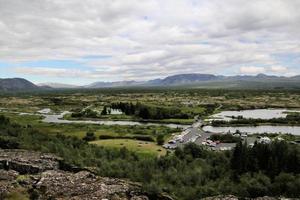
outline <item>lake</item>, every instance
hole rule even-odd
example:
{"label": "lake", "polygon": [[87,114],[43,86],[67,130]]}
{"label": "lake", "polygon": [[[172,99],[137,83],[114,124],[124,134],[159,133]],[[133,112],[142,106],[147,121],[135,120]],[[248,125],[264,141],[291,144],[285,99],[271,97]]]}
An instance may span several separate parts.
{"label": "lake", "polygon": [[233,120],[232,116],[236,117],[241,116],[244,118],[261,119],[283,118],[284,118],[287,116],[287,112],[300,112],[299,110],[295,110],[279,109],[252,109],[254,110],[250,110],[232,111],[223,111],[219,113],[212,115],[209,120],[223,120],[228,121]]}
{"label": "lake", "polygon": [[[223,111],[219,113],[213,115],[208,119],[209,121],[218,120],[223,120],[227,121],[236,120],[232,117],[242,116],[244,118],[261,119],[284,118],[287,116],[288,112],[300,112],[299,110],[277,109],[254,109],[252,110],[230,111]],[[226,133],[230,131],[232,134],[238,130],[242,132],[246,132],[250,134],[259,133],[289,133],[295,135],[300,135],[300,126],[284,126],[264,125],[259,126],[252,126],[230,127],[221,127],[205,126],[202,130],[217,133]]]}
{"label": "lake", "polygon": [[208,131],[214,133],[226,133],[230,131],[232,133],[236,132],[238,130],[241,132],[247,132],[248,134],[263,133],[287,133],[295,135],[300,135],[300,126],[277,126],[267,125],[264,125],[260,126],[252,126],[232,127],[222,127],[204,126],[203,129],[204,131]]}

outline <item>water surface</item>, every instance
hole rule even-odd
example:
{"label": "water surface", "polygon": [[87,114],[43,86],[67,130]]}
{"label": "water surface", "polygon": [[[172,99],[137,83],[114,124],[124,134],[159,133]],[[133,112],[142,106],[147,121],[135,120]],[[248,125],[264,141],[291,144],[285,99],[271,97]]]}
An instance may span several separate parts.
{"label": "water surface", "polygon": [[231,111],[223,111],[219,113],[215,114],[210,117],[210,120],[222,120],[229,121],[234,119],[231,117],[235,117],[242,116],[243,118],[262,119],[282,118],[284,118],[286,117],[288,112],[300,112],[299,110],[295,110],[279,109],[254,109],[252,110]]}
{"label": "water surface", "polygon": [[202,130],[207,131],[215,133],[226,133],[230,131],[232,133],[236,132],[238,130],[241,132],[245,132],[249,134],[253,134],[258,133],[262,134],[263,133],[288,133],[294,135],[300,135],[300,126],[277,126],[267,125],[263,125],[261,126],[252,126],[232,127],[222,127],[204,126]]}

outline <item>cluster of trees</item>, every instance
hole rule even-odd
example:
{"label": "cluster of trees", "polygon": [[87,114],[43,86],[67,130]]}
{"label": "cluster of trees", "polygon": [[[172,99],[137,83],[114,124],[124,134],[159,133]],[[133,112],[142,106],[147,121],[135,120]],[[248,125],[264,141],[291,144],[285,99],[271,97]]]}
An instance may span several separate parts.
{"label": "cluster of trees", "polygon": [[8,141],[18,145],[18,148],[54,153],[63,158],[67,165],[75,165],[81,167],[94,167],[99,175],[109,177],[127,178],[133,181],[141,182],[144,190],[154,195],[160,192],[166,192],[176,199],[183,200],[195,200],[210,196],[222,194],[232,194],[241,197],[273,196],[300,197],[300,150],[298,145],[293,145],[283,142],[277,142],[269,145],[257,144],[252,148],[242,144],[238,144],[236,149],[232,152],[213,152],[195,144],[188,144],[181,148],[176,149],[174,153],[169,153],[165,156],[159,157],[142,157],[124,148],[119,150],[113,149],[109,149],[89,144],[85,141],[74,137],[68,137],[60,134],[56,135],[51,135],[40,132],[31,127],[18,125],[10,122],[7,118],[0,117],[0,148],[15,148],[15,146],[10,146]]}
{"label": "cluster of trees", "polygon": [[98,112],[95,111],[91,109],[87,108],[88,109],[81,110],[77,110],[73,112],[72,111],[71,117],[76,118],[80,118],[84,117],[89,118],[97,118],[98,116]]}
{"label": "cluster of trees", "polygon": [[87,141],[87,142],[96,140],[96,137],[94,132],[88,131],[85,136],[84,138],[83,136],[83,140]]}
{"label": "cluster of trees", "polygon": [[[165,137],[164,134],[157,134],[156,139],[156,141],[152,136],[148,135],[125,135],[121,136],[115,135],[101,135],[100,134],[99,139],[133,139],[150,142],[155,142],[155,140],[158,145],[163,145],[165,141]],[[88,131],[84,137],[83,136],[83,140],[88,142],[96,140],[97,138],[94,132]]]}
{"label": "cluster of trees", "polygon": [[195,116],[190,116],[186,113],[182,113],[180,109],[172,107],[161,107],[146,105],[139,103],[139,102],[135,104],[131,103],[123,102],[119,102],[117,103],[113,103],[111,104],[111,108],[120,110],[127,115],[133,115],[139,118],[146,119],[153,119],[157,120],[162,119],[171,119],[169,118],[186,119],[192,118]]}
{"label": "cluster of trees", "polygon": [[292,114],[288,114],[286,118],[281,118],[263,119],[243,118],[242,116],[234,117],[232,118],[235,120],[228,121],[220,120],[216,120],[212,121],[212,125],[214,126],[218,126],[237,125],[250,125],[254,126],[258,125],[262,123],[281,124],[285,124],[296,125],[300,124],[300,113],[290,113]]}
{"label": "cluster of trees", "polygon": [[266,145],[259,143],[255,144],[253,147],[249,147],[246,143],[239,142],[233,152],[232,159],[231,158],[232,169],[238,174],[242,174],[248,172],[257,172],[262,171],[266,174],[272,178],[282,172],[300,174],[300,160],[299,156],[300,156],[299,146],[295,147],[284,142],[274,141],[270,145]]}
{"label": "cluster of trees", "polygon": [[210,139],[213,141],[219,141],[223,143],[236,143],[241,141],[241,138],[240,137],[236,137],[231,134],[214,134],[210,136]]}

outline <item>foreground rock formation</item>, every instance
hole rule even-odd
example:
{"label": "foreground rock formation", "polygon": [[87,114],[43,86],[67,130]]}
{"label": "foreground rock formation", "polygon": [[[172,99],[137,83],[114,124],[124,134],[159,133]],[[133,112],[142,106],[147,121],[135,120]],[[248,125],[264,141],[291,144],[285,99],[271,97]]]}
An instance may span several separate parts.
{"label": "foreground rock formation", "polygon": [[[239,198],[233,195],[218,195],[220,196],[210,197],[205,198],[202,200],[239,200],[242,198]],[[271,197],[266,196],[266,197],[250,198],[244,198],[242,199],[249,200],[292,200],[294,199],[284,198],[279,198]]]}
{"label": "foreground rock formation", "polygon": [[148,195],[142,192],[141,188],[138,184],[118,179],[99,177],[88,171],[80,171],[76,173],[61,170],[61,159],[53,155],[19,150],[0,150],[0,199],[4,199],[11,194],[17,192],[21,191],[31,199],[37,199],[78,200],[89,200],[93,199],[98,200],[146,200],[150,199],[171,200],[171,198],[164,196],[156,197],[152,198]]}

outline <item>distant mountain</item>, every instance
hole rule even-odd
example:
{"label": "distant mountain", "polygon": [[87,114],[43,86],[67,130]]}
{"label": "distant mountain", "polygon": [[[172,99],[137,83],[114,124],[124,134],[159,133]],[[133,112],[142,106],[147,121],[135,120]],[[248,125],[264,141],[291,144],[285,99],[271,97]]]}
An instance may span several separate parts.
{"label": "distant mountain", "polygon": [[300,82],[300,75],[295,76],[291,77],[292,80],[299,80]]}
{"label": "distant mountain", "polygon": [[8,78],[6,79],[0,79],[0,91],[23,91],[36,90],[40,88],[31,82],[25,79],[19,78]]}
{"label": "distant mountain", "polygon": [[180,74],[171,76],[161,79],[157,79],[146,81],[136,82],[138,81],[131,81],[109,82],[98,82],[85,86],[85,88],[125,87],[140,86],[151,86],[155,87],[166,86],[187,86],[200,87],[229,88],[236,88],[240,87],[247,88],[264,88],[262,87],[271,88],[279,88],[283,87],[296,88],[300,88],[300,76],[289,77],[277,76],[263,74],[259,74],[254,76],[250,75],[224,76],[220,76],[209,74],[200,74],[195,73],[191,74]]}
{"label": "distant mountain", "polygon": [[145,82],[129,81],[120,81],[116,82],[96,82],[86,86],[83,87],[88,88],[100,88],[117,87],[123,87],[136,86],[141,85]]}
{"label": "distant mountain", "polygon": [[214,75],[208,74],[178,74],[180,75],[169,76],[161,80],[159,84],[162,85],[182,85],[194,83],[206,81],[209,81],[218,80],[218,77]]}
{"label": "distant mountain", "polygon": [[285,88],[300,89],[300,75],[290,77],[276,76],[263,74],[259,74],[254,76],[248,75],[227,76],[223,76],[208,74],[199,74],[195,73],[193,74],[181,74],[170,76],[160,79],[155,79],[147,81],[128,81],[106,82],[96,82],[89,85],[83,86],[77,86],[68,84],[54,83],[47,83],[39,84],[38,86],[22,78],[0,79],[0,91],[28,91],[40,89],[43,90],[55,89],[92,88],[102,88],[125,87],[174,87],[185,87],[208,88],[255,88],[259,89],[278,88],[278,89]]}
{"label": "distant mountain", "polygon": [[64,89],[80,88],[80,86],[73,85],[69,84],[56,83],[52,83],[50,82],[48,83],[41,83],[37,85],[40,87],[47,87],[55,89],[61,89],[59,88],[63,89],[66,88]]}
{"label": "distant mountain", "polygon": [[135,81],[129,81],[109,82],[96,82],[86,86],[84,87],[88,88],[95,88],[116,87],[120,87],[141,86],[164,86],[179,85],[183,85],[195,83],[204,81],[208,81],[217,80],[218,78],[217,76],[209,74],[178,74],[180,75],[169,76],[163,79],[157,79],[146,81],[139,81],[141,82]]}

